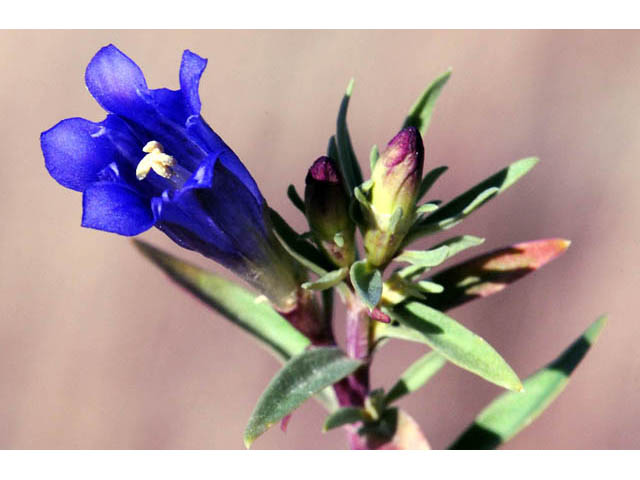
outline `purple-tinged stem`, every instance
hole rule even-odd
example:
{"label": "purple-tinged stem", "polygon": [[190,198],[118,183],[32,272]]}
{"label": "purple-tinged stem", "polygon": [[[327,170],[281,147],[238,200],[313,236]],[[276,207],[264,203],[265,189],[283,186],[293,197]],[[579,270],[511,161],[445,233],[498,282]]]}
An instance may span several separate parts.
{"label": "purple-tinged stem", "polygon": [[324,320],[314,300],[312,293],[299,288],[298,295],[298,301],[294,309],[287,312],[280,312],[291,324],[310,340],[314,346],[336,345],[331,323]]}
{"label": "purple-tinged stem", "polygon": [[[334,387],[339,402],[342,407],[349,406],[355,406],[360,407],[364,406],[364,401],[370,390],[369,378],[370,360],[370,318],[368,309],[356,296],[352,296],[347,303],[346,330],[346,351],[349,356],[363,361],[363,365],[351,375],[337,383]],[[366,442],[357,433],[356,429],[350,426],[347,430],[349,444],[352,449],[367,449]]]}

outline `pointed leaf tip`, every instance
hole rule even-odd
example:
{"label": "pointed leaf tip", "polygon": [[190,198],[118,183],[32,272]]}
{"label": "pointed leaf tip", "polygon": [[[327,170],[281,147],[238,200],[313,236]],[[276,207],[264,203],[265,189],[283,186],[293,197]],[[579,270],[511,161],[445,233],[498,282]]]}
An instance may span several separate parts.
{"label": "pointed leaf tip", "polygon": [[566,251],[571,242],[567,240],[558,238],[552,238],[520,243],[479,256],[445,270],[428,279],[445,287],[444,293],[432,299],[432,305],[439,310],[444,311],[456,307],[476,298],[482,298],[501,291],[511,283],[540,268]]}
{"label": "pointed leaf tip", "polygon": [[[428,345],[452,363],[481,377],[490,382],[507,389],[517,391],[522,388],[522,383],[514,371],[493,347],[482,338],[443,313],[417,301],[408,301],[394,307],[389,311],[392,319],[396,320],[404,327],[415,333],[413,338],[402,335],[406,340],[419,341]],[[389,336],[394,336],[394,328],[387,327],[382,330]]]}
{"label": "pointed leaf tip", "polygon": [[352,373],[361,365],[360,361],[348,357],[337,347],[318,347],[306,351],[294,357],[288,362],[282,368],[271,381],[258,401],[250,418],[244,434],[245,447],[249,448],[255,439],[314,395]]}
{"label": "pointed leaf tip", "polygon": [[594,344],[606,323],[607,317],[601,316],[575,341],[556,359],[527,378],[523,384],[527,391],[515,393],[506,392],[496,398],[476,417],[475,422],[452,444],[451,449],[493,449],[508,441],[533,422],[562,392],[569,382],[570,376]]}

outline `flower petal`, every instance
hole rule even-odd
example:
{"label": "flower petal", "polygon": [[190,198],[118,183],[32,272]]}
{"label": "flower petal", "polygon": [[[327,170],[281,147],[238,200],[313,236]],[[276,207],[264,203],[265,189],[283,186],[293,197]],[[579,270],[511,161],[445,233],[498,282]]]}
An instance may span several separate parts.
{"label": "flower petal", "polygon": [[50,129],[42,133],[40,139],[46,167],[52,177],[62,185],[73,190],[82,191],[90,184],[96,181],[98,173],[107,165],[115,160],[119,155],[105,134],[105,127],[100,123],[96,123],[80,118],[71,118],[63,120]]}
{"label": "flower petal", "polygon": [[263,213],[263,205],[257,202],[249,190],[222,162],[217,161],[214,166],[214,172],[210,188],[197,189],[194,191],[209,216],[222,231],[231,239],[237,250],[250,257],[255,256],[263,248],[266,241],[266,228]]}
{"label": "flower petal", "polygon": [[91,94],[105,110],[130,118],[136,118],[139,110],[148,111],[147,98],[149,91],[143,73],[139,67],[128,57],[113,45],[109,45],[99,50],[89,63],[85,73],[85,82]]}
{"label": "flower petal", "polygon": [[191,115],[199,115],[201,108],[201,104],[199,96],[199,82],[207,64],[207,60],[186,49],[183,53],[180,69],[180,83],[182,95],[184,96],[186,106]]}
{"label": "flower petal", "polygon": [[219,158],[223,165],[235,175],[252,194],[258,203],[264,204],[264,200],[260,191],[254,179],[235,153],[222,139],[217,133],[215,133],[202,117],[194,115],[187,119],[187,131],[191,138],[195,140],[199,146],[208,152],[213,158]]}
{"label": "flower petal", "polygon": [[137,235],[153,227],[154,221],[149,202],[132,188],[124,184],[109,182],[98,182],[91,185],[83,192],[83,211],[82,226],[102,230],[127,236]]}

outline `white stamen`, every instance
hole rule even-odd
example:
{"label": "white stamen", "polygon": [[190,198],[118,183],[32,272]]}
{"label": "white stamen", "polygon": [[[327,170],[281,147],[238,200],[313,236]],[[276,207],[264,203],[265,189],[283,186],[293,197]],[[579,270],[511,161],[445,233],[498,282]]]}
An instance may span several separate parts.
{"label": "white stamen", "polygon": [[171,156],[164,153],[164,148],[159,142],[152,140],[147,143],[142,149],[146,154],[139,163],[136,169],[136,176],[139,181],[145,179],[151,169],[157,174],[168,179],[172,177],[174,173],[172,167],[176,165],[175,159]]}

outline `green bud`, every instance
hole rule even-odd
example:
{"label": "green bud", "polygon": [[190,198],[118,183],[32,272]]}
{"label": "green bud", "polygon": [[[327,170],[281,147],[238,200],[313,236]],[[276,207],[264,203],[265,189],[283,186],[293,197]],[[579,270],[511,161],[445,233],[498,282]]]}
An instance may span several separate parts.
{"label": "green bud", "polygon": [[318,244],[334,264],[340,267],[349,266],[355,260],[354,232],[355,226],[349,215],[349,202],[339,170],[334,161],[327,157],[320,157],[313,164],[309,170],[306,178],[305,199],[305,206],[306,214],[312,233]]}
{"label": "green bud", "polygon": [[413,222],[424,161],[424,147],[419,131],[414,127],[407,127],[402,130],[390,141],[374,167],[371,179],[373,184],[371,188],[370,207],[364,239],[364,244],[368,261],[375,266],[385,266],[396,252]]}

